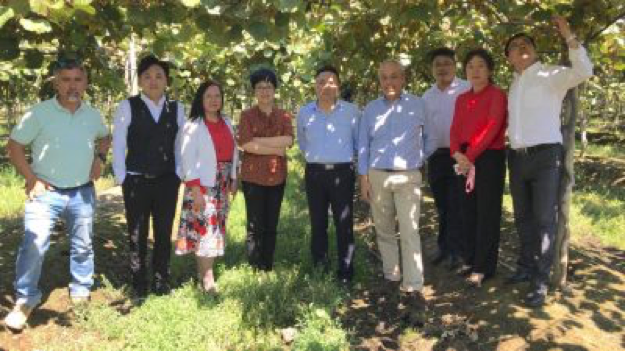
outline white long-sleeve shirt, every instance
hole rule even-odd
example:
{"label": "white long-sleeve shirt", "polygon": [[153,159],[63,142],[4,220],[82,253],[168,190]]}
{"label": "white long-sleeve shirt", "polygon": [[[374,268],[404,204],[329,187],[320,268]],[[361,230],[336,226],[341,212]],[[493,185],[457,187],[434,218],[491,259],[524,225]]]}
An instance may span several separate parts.
{"label": "white long-sleeve shirt", "polygon": [[585,49],[581,47],[569,50],[569,57],[573,67],[568,67],[549,65],[537,62],[526,69],[520,74],[516,73],[510,88],[508,101],[509,119],[508,137],[512,148],[516,149],[534,146],[539,144],[562,143],[560,116],[563,100],[568,90],[576,86],[593,75],[593,67]]}
{"label": "white long-sleeve shirt", "polygon": [[458,96],[471,88],[471,85],[466,81],[455,77],[453,81],[446,89],[442,90],[435,84],[423,94],[423,98],[426,108],[426,122],[425,126],[428,130],[428,135],[431,139],[431,143],[428,144],[428,150],[425,151],[428,156],[438,148],[449,148],[450,144],[450,130],[453,118],[455,107],[455,103]]}
{"label": "white long-sleeve shirt", "polygon": [[[128,100],[123,100],[119,105],[114,116],[114,125],[112,146],[113,158],[113,170],[117,184],[122,184],[127,174],[126,165],[127,136],[132,117],[130,104]],[[164,95],[157,104],[141,93],[141,98],[148,108],[153,119],[158,123],[165,101]],[[179,101],[177,104],[177,115],[178,133],[176,138],[177,143],[185,121],[184,112],[184,107]],[[175,146],[175,161],[176,173],[181,177],[180,162],[180,148]]]}

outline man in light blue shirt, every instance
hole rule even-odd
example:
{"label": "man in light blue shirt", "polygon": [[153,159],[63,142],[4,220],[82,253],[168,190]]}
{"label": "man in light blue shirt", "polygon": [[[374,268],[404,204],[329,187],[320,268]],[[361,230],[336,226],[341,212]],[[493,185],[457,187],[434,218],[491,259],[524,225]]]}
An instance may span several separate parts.
{"label": "man in light blue shirt", "polygon": [[[24,217],[25,234],[17,254],[15,286],[17,297],[15,307],[4,320],[7,327],[18,331],[23,329],[30,314],[41,301],[42,295],[38,285],[45,253],[49,247],[52,228],[59,217],[65,217],[70,239],[70,272],[72,277],[69,287],[70,299],[75,303],[88,300],[93,283],[94,263],[94,254],[92,246],[95,193],[93,181],[99,177],[109,144],[108,131],[99,112],[81,100],[88,84],[86,71],[80,62],[75,60],[60,60],[54,70],[54,85],[57,93],[54,98],[35,105],[12,131],[7,147],[11,162],[26,181],[27,198]],[[32,164],[28,163],[25,151],[27,144],[32,146]]]}
{"label": "man in light blue shirt", "polygon": [[301,108],[297,117],[297,136],[299,146],[306,160],[305,181],[311,224],[311,251],[314,264],[320,266],[325,270],[329,269],[327,228],[328,224],[328,207],[332,210],[337,239],[337,252],[338,260],[337,275],[340,283],[349,284],[353,275],[353,258],[354,248],[353,225],[353,200],[355,180],[353,161],[357,150],[358,128],[360,113],[358,106],[338,99],[340,81],[338,72],[333,66],[325,66],[316,71],[315,88],[317,99]]}
{"label": "man in light blue shirt", "polygon": [[[396,61],[390,60],[381,63],[378,74],[383,96],[371,102],[365,107],[359,130],[359,150],[358,171],[360,175],[361,197],[370,203],[377,234],[377,240],[383,263],[383,272],[386,280],[395,282],[402,281],[400,288],[402,292],[419,294],[423,287],[423,270],[420,239],[418,229],[421,195],[420,187],[422,182],[420,169],[425,161],[424,148],[426,139],[424,131],[425,117],[425,105],[419,97],[403,92],[405,81],[405,74],[402,65]],[[399,223],[402,262],[400,271],[399,254],[396,229],[396,218]]]}

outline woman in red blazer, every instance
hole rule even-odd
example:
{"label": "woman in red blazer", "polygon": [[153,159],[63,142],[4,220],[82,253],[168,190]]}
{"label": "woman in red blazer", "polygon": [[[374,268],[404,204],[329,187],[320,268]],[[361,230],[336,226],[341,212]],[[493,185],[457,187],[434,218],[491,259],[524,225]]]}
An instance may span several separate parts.
{"label": "woman in red blazer", "polygon": [[500,237],[500,225],[505,174],[505,132],[507,116],[507,100],[505,92],[492,83],[492,74],[494,70],[494,62],[491,56],[486,50],[478,49],[469,52],[462,63],[468,80],[473,88],[457,97],[452,125],[450,132],[450,151],[456,162],[456,169],[459,176],[459,192],[461,192],[461,208],[465,240],[461,243],[465,267],[464,272],[469,275],[468,282],[472,286],[481,286],[483,280],[492,277],[496,270]]}

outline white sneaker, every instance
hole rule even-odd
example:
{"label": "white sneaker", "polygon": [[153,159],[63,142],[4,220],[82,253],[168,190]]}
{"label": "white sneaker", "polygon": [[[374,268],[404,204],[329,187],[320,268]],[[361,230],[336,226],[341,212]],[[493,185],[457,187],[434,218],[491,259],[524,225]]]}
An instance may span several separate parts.
{"label": "white sneaker", "polygon": [[25,304],[17,304],[9,314],[5,317],[4,322],[7,327],[15,331],[19,331],[23,330],[26,324],[28,318],[34,308],[29,306]]}

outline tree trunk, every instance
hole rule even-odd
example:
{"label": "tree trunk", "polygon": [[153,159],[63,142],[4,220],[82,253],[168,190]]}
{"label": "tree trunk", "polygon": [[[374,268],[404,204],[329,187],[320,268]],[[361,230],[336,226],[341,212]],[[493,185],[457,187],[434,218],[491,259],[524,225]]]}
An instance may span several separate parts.
{"label": "tree trunk", "polygon": [[567,279],[567,272],[569,257],[570,231],[569,223],[570,217],[570,207],[574,182],[574,163],[575,141],[575,127],[578,111],[578,99],[577,88],[568,91],[563,104],[564,110],[562,118],[562,129],[564,153],[563,157],[562,174],[560,181],[559,192],[558,229],[556,239],[555,247],[554,268],[552,278],[552,283],[554,287],[562,289],[566,287]]}
{"label": "tree trunk", "polygon": [[126,66],[126,72],[125,78],[127,86],[128,93],[133,96],[138,94],[139,90],[138,84],[137,69],[137,62],[136,51],[135,36],[131,35],[129,46],[128,56]]}
{"label": "tree trunk", "polygon": [[[588,145],[587,130],[588,123],[589,117],[589,113],[586,113],[580,105],[578,109],[580,120],[580,138],[581,144],[580,157],[584,156]],[[585,82],[581,84],[578,89],[580,93],[586,92],[585,86]]]}

